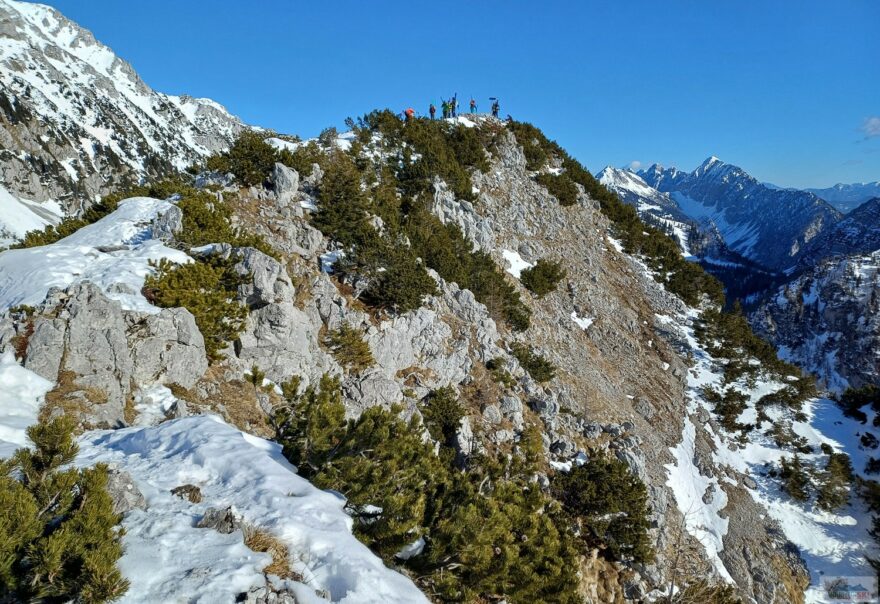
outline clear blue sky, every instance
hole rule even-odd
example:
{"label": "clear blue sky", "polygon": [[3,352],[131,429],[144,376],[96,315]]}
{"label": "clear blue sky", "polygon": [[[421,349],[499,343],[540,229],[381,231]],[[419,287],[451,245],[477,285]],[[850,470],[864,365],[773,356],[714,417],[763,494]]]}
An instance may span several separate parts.
{"label": "clear blue sky", "polygon": [[50,4],[88,29],[133,65],[147,83],[161,92],[212,97],[250,123],[305,136],[377,107],[426,109],[429,102],[457,91],[461,99],[474,95],[485,110],[488,96],[500,96],[503,113],[535,123],[594,171],[607,164],[660,163],[690,170],[711,154],[741,166],[760,179],[786,186],[818,186],[880,179],[880,0],[603,1],[519,1],[435,2],[345,1],[299,2],[272,0],[198,2],[183,0],[50,0]]}

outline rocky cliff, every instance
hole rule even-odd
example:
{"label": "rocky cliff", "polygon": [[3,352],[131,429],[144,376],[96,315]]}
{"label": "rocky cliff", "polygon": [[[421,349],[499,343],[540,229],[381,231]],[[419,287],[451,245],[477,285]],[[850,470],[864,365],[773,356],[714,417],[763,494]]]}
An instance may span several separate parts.
{"label": "rocky cliff", "polygon": [[75,213],[105,193],[148,177],[157,177],[180,170],[208,154],[227,147],[242,127],[241,122],[212,100],[161,94],[148,87],[131,67],[88,32],[48,6],[7,0],[0,2],[0,154],[0,181],[12,195],[39,202],[54,200],[68,213]]}

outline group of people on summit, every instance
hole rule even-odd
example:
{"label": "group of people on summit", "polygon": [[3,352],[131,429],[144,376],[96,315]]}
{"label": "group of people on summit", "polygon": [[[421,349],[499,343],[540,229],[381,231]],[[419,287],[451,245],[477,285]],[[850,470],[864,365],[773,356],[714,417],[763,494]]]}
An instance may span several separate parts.
{"label": "group of people on summit", "polygon": [[[441,106],[441,112],[442,119],[455,118],[458,114],[459,103],[456,92],[450,99],[442,99]],[[500,110],[500,105],[499,100],[495,97],[490,97],[491,105],[491,113],[493,117],[498,118]],[[477,101],[472,97],[469,102],[469,114],[477,114]],[[409,108],[404,111],[405,120],[410,121],[415,117],[415,109]],[[432,101],[429,106],[429,111],[430,119],[436,119],[437,107]]]}

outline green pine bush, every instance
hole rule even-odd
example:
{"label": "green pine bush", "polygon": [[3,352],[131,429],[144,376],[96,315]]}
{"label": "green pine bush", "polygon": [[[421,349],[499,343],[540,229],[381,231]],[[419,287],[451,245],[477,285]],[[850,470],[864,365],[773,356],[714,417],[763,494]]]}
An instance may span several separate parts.
{"label": "green pine bush", "polygon": [[541,383],[552,380],[555,376],[556,368],[551,362],[541,355],[535,352],[533,348],[527,345],[519,343],[514,343],[511,347],[511,354],[519,361],[521,366],[526,370],[533,379]]}
{"label": "green pine bush", "polygon": [[547,188],[548,192],[556,198],[562,206],[571,206],[577,204],[578,191],[573,180],[569,176],[564,173],[557,175],[546,173],[541,173],[534,179],[540,184]]}
{"label": "green pine bush", "polygon": [[798,454],[794,454],[791,460],[783,456],[780,461],[781,467],[779,475],[782,481],[782,489],[793,499],[797,501],[804,502],[809,499],[811,483],[808,475]]}
{"label": "green pine bush", "polygon": [[[440,602],[456,602],[503,597],[513,603],[542,602],[577,602],[577,559],[580,553],[560,506],[527,482],[534,466],[514,470],[510,464],[476,457],[466,473],[453,466],[449,454],[436,455],[432,443],[423,441],[423,429],[416,420],[407,422],[400,418],[400,408],[369,408],[358,419],[346,421],[339,381],[325,376],[318,388],[310,387],[301,395],[292,395],[290,406],[277,412],[274,423],[285,455],[314,485],[339,491],[347,497],[346,509],[355,519],[355,535],[390,562],[403,545],[423,536],[426,542],[425,552],[403,563],[418,575],[417,583]],[[453,391],[440,388],[421,405],[431,431],[440,438],[450,439],[463,411]]]}
{"label": "green pine bush", "polygon": [[647,531],[649,527],[646,486],[632,474],[625,463],[614,458],[600,455],[592,457],[583,465],[573,467],[569,473],[556,473],[551,484],[551,491],[580,527],[582,536],[591,545],[603,545],[605,554],[616,560],[633,560],[637,562],[649,562],[654,558]]}
{"label": "green pine bush", "polygon": [[848,503],[851,484],[854,478],[853,468],[849,456],[844,453],[831,452],[826,466],[819,477],[819,484],[816,503],[819,508],[831,512],[835,511]]}
{"label": "green pine bush", "polygon": [[236,339],[243,328],[248,309],[236,299],[237,288],[244,280],[234,269],[234,261],[211,258],[178,265],[164,259],[151,264],[156,271],[145,279],[143,293],[151,303],[164,308],[183,307],[192,313],[198,327],[204,338],[207,355],[211,361],[222,359],[220,352],[227,343]]}
{"label": "green pine bush", "polygon": [[356,372],[362,371],[375,363],[369,344],[364,340],[362,332],[344,323],[339,329],[329,332],[324,339],[324,343],[329,349],[337,361],[343,366]]}
{"label": "green pine bush", "polygon": [[267,143],[263,135],[253,130],[243,130],[228,151],[209,157],[206,163],[207,169],[225,173],[231,172],[242,185],[253,186],[263,183],[268,177],[279,158],[276,149]]}
{"label": "green pine bush", "polygon": [[520,280],[523,285],[533,293],[540,298],[550,293],[555,290],[559,282],[563,280],[566,276],[566,272],[562,267],[561,262],[551,261],[544,258],[540,258],[533,267],[528,268],[522,271],[520,276]]}
{"label": "green pine bush", "polygon": [[69,468],[78,451],[73,434],[74,424],[66,415],[29,427],[27,433],[35,448],[18,450],[11,460],[0,464],[0,600],[38,602],[111,602],[127,592],[128,584],[115,565],[122,554],[120,516],[113,512],[112,500],[106,490],[108,475],[106,466],[100,465],[86,469]]}
{"label": "green pine bush", "polygon": [[426,427],[433,438],[445,446],[452,446],[461,421],[466,413],[465,409],[453,387],[442,387],[431,392],[421,403],[420,408]]}
{"label": "green pine bush", "polygon": [[338,381],[325,376],[318,390],[310,387],[275,424],[279,426],[278,440],[283,444],[285,454],[301,473],[320,488],[337,490],[347,497],[346,509],[355,519],[357,536],[378,553],[388,558],[422,534],[429,497],[436,480],[444,474],[430,444],[423,441],[416,425],[404,421],[399,417],[400,409],[395,407],[389,410],[375,407],[365,410],[358,419],[346,422]]}

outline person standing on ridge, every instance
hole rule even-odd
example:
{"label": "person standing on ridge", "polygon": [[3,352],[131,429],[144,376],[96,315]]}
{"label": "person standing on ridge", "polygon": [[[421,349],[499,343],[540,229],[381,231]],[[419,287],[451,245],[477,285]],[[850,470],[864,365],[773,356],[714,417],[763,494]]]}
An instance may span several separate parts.
{"label": "person standing on ridge", "polygon": [[476,114],[477,110],[477,104],[474,98],[470,98],[470,113],[472,114]]}
{"label": "person standing on ridge", "polygon": [[498,118],[500,110],[500,104],[497,98],[495,98],[492,105],[491,109],[492,115],[493,117]]}
{"label": "person standing on ridge", "polygon": [[435,118],[436,112],[436,108],[434,104],[432,102],[429,107],[430,120],[434,120]]}
{"label": "person standing on ridge", "polygon": [[449,116],[449,103],[445,100],[443,100],[441,105],[442,109],[442,115],[443,119],[447,119]]}
{"label": "person standing on ridge", "polygon": [[455,118],[457,114],[458,101],[457,100],[457,92],[452,98],[450,105],[451,111],[451,117]]}
{"label": "person standing on ridge", "polygon": [[410,122],[413,120],[415,112],[413,108],[410,107],[405,110],[405,120],[406,122]]}

